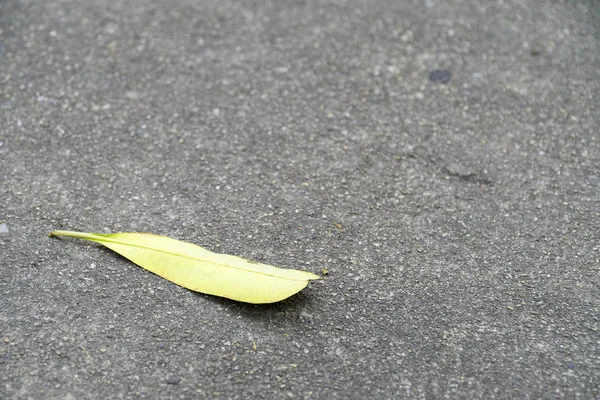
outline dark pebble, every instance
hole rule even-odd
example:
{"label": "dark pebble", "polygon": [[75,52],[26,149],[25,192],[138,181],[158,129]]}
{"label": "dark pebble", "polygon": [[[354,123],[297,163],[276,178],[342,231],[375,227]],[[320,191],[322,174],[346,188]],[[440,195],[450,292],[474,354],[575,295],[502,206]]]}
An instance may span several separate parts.
{"label": "dark pebble", "polygon": [[445,84],[449,82],[451,78],[452,75],[450,71],[446,70],[441,70],[438,69],[430,71],[429,76],[429,80],[432,82],[439,82]]}
{"label": "dark pebble", "polygon": [[171,375],[167,377],[166,382],[168,384],[175,385],[179,383],[180,383],[181,379],[179,376],[175,375]]}

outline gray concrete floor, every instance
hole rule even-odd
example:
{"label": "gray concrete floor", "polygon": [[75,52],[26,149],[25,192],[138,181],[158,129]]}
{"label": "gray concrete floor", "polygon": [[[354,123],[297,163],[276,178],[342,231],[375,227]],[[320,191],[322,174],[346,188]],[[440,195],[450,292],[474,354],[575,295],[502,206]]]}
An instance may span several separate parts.
{"label": "gray concrete floor", "polygon": [[[600,100],[600,3],[595,1],[369,0],[280,1],[104,0],[0,1],[0,341],[0,399],[304,399],[441,399],[600,399]],[[97,232],[148,231],[200,244],[210,249],[284,267],[330,272],[328,276],[283,303],[255,307],[191,292],[143,270],[100,246],[80,241],[46,237],[53,228]]]}

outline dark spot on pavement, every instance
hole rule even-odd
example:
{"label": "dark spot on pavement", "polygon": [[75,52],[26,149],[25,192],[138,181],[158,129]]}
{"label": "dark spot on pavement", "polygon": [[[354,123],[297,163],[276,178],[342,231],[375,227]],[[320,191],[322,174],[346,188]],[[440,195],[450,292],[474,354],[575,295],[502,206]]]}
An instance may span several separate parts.
{"label": "dark spot on pavement", "polygon": [[429,76],[429,80],[432,82],[441,82],[439,83],[445,84],[449,82],[451,78],[452,75],[450,71],[446,70],[443,70],[438,69],[430,71]]}
{"label": "dark spot on pavement", "polygon": [[179,383],[180,383],[181,379],[179,376],[175,375],[171,375],[167,377],[166,382],[168,384],[175,385]]}

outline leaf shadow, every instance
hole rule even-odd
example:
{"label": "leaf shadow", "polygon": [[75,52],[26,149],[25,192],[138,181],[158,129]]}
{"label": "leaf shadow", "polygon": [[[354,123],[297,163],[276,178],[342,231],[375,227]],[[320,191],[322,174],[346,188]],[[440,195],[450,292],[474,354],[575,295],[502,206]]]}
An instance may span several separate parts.
{"label": "leaf shadow", "polygon": [[[224,308],[236,316],[255,322],[264,323],[270,323],[274,322],[286,324],[300,324],[302,319],[301,316],[303,311],[308,308],[314,308],[316,301],[310,293],[305,293],[302,291],[280,302],[268,304],[253,304],[240,302],[221,297],[213,296],[195,292],[192,293]],[[310,287],[305,289],[310,291]]]}

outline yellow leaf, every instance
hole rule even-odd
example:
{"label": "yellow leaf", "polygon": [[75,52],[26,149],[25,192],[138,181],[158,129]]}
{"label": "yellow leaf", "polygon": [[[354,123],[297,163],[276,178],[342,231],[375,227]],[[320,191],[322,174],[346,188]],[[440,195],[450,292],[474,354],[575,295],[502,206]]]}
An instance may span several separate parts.
{"label": "yellow leaf", "polygon": [[238,301],[257,304],[272,303],[286,299],[306,287],[309,281],[321,278],[310,272],[291,269],[285,269],[246,260],[237,256],[214,253],[199,246],[163,236],[146,233],[125,233],[103,234],[74,232],[57,230],[50,233],[49,236],[68,236],[97,242],[118,253],[140,266],[164,278],[190,290],[223,297]]}

